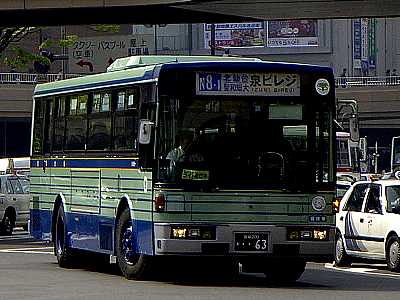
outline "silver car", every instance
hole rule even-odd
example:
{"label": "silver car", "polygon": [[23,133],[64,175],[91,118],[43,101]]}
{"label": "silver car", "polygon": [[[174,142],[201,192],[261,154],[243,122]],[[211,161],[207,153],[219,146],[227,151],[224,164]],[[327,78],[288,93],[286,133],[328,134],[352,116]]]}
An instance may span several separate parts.
{"label": "silver car", "polygon": [[28,177],[11,175],[0,175],[0,235],[11,235],[16,226],[22,226],[26,231],[28,227],[29,211],[29,182]]}

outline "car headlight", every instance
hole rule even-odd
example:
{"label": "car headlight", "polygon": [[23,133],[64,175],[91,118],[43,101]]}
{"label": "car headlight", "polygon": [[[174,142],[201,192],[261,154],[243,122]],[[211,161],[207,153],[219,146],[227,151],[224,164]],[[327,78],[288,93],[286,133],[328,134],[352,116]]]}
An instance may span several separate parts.
{"label": "car headlight", "polygon": [[322,196],[315,196],[312,200],[312,206],[315,211],[321,211],[325,209],[326,207],[326,201],[324,197]]}

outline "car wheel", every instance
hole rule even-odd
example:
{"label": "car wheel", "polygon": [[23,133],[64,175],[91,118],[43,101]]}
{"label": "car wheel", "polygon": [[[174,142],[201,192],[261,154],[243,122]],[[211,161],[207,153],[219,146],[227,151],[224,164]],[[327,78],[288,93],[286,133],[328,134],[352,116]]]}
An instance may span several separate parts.
{"label": "car wheel", "polygon": [[55,227],[55,231],[54,250],[59,266],[65,268],[69,268],[73,266],[74,262],[73,253],[72,255],[72,250],[67,244],[66,228],[65,217],[64,211],[61,205],[58,210],[57,215]]}
{"label": "car wheel", "polygon": [[137,243],[129,208],[126,208],[121,214],[118,220],[116,230],[116,254],[119,267],[124,276],[128,279],[143,279],[150,275],[150,271],[152,262],[152,257],[142,254],[136,253],[137,249]]}
{"label": "car wheel", "polygon": [[387,246],[386,256],[387,266],[390,271],[399,272],[400,270],[400,245],[398,237],[397,236],[391,238],[388,243]]}
{"label": "car wheel", "polygon": [[0,234],[3,235],[12,235],[12,234],[14,227],[14,223],[11,217],[9,212],[6,212],[0,225]]}
{"label": "car wheel", "polygon": [[281,284],[292,283],[298,280],[301,276],[305,270],[306,264],[305,260],[299,259],[291,259],[284,261],[272,262],[267,265],[267,268],[264,273],[265,273],[267,280],[276,283]]}
{"label": "car wheel", "polygon": [[347,253],[346,252],[344,245],[343,239],[341,235],[338,235],[336,239],[335,248],[335,266],[342,267],[347,267],[351,266],[351,260]]}

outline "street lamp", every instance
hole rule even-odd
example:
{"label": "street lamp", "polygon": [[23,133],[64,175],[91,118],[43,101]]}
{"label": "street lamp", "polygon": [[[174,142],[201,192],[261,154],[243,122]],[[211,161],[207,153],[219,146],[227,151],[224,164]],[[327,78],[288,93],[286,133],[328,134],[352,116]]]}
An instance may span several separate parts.
{"label": "street lamp", "polygon": [[158,54],[158,50],[157,39],[158,39],[157,34],[157,27],[165,27],[168,25],[166,24],[145,24],[143,25],[147,28],[154,28],[154,54],[156,55]]}

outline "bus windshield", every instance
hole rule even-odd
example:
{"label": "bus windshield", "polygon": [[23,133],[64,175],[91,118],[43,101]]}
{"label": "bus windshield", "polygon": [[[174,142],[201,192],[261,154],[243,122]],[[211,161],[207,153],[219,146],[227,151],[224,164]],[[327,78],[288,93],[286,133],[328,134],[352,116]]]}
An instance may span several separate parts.
{"label": "bus windshield", "polygon": [[[316,186],[315,183],[327,181],[328,171],[328,126],[323,124],[329,120],[329,113],[321,114],[314,112],[311,121],[303,119],[304,105],[300,103],[284,103],[272,100],[265,101],[265,98],[234,97],[219,99],[209,97],[186,99],[163,97],[160,101],[160,129],[159,152],[161,164],[160,173],[160,181],[178,184],[183,187],[194,187],[229,188],[233,187],[252,188],[310,189]],[[289,129],[302,127],[303,137],[297,140]],[[325,139],[319,139],[315,133],[318,125],[323,127]]]}

